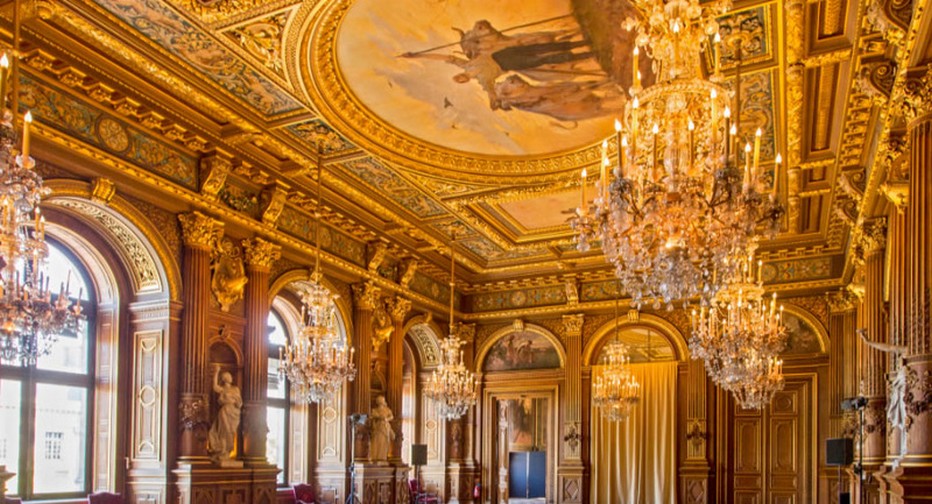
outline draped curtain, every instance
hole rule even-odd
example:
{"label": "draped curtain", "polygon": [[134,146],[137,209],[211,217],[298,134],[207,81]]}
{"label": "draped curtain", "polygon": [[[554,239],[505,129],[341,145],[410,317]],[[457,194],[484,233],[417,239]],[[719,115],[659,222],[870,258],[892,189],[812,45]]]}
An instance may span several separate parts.
{"label": "draped curtain", "polygon": [[[631,416],[622,422],[613,422],[603,419],[598,408],[593,406],[591,410],[591,502],[627,504],[675,504],[676,480],[676,445],[675,434],[677,362],[672,362],[631,364],[632,372],[640,384],[640,400],[633,410]],[[593,379],[600,371],[601,366],[593,366]]]}

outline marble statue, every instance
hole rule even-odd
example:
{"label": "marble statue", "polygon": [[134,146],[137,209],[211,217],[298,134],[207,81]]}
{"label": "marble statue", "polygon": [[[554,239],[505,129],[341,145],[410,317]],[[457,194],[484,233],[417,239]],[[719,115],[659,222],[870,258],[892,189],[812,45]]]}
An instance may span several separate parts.
{"label": "marble statue", "polygon": [[224,466],[230,466],[231,462],[235,462],[232,457],[235,449],[235,441],[240,422],[242,403],[240,388],[234,385],[231,374],[225,371],[221,372],[221,365],[215,365],[213,376],[213,390],[218,395],[217,400],[219,409],[208,434],[208,450],[214,462]]}
{"label": "marble statue", "polygon": [[860,329],[856,332],[866,345],[882,352],[892,354],[895,368],[889,379],[890,388],[887,400],[887,420],[891,427],[899,429],[900,437],[900,456],[894,463],[896,464],[905,453],[907,445],[907,437],[906,420],[907,416],[905,398],[907,379],[907,368],[904,356],[908,347],[871,341],[866,338],[866,329]]}
{"label": "marble statue", "polygon": [[395,434],[391,426],[391,422],[394,418],[392,410],[388,407],[384,396],[378,396],[375,401],[375,405],[371,410],[369,416],[369,457],[371,462],[378,463],[386,463],[388,458],[389,449],[394,438]]}

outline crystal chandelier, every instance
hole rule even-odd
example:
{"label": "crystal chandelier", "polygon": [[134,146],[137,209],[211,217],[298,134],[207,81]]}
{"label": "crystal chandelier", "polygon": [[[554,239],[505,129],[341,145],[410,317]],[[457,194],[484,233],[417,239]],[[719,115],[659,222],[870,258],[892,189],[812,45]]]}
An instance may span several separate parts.
{"label": "crystal chandelier", "polygon": [[297,400],[318,403],[322,401],[332,399],[346,380],[352,381],[357,373],[353,362],[354,348],[349,348],[340,337],[337,326],[335,301],[338,297],[322,284],[320,233],[321,221],[321,161],[317,163],[317,208],[315,220],[316,265],[308,286],[301,293],[302,308],[301,315],[303,326],[299,332],[279,353],[279,374],[287,377]]}
{"label": "crystal chandelier", "polygon": [[592,388],[592,401],[600,410],[603,417],[614,422],[625,420],[630,414],[639,399],[639,392],[640,386],[630,369],[630,359],[626,345],[618,341],[618,292],[615,298],[615,314],[614,341],[606,346],[605,366],[595,379]]}
{"label": "crystal chandelier", "polygon": [[13,114],[6,106],[6,91],[9,78],[9,60],[4,53],[0,59],[0,99],[2,103],[2,118],[0,122],[0,358],[12,362],[19,361],[26,366],[35,366],[39,357],[49,352],[58,335],[67,330],[74,330],[82,316],[79,302],[84,290],[70,303],[70,282],[62,283],[54,300],[46,268],[48,247],[45,241],[45,220],[38,208],[42,198],[50,192],[35,169],[35,161],[29,156],[31,114],[26,112],[23,123],[22,148],[19,152],[15,146],[17,138],[12,121]]}
{"label": "crystal chandelier", "polygon": [[449,316],[450,316],[449,336],[440,342],[441,356],[441,362],[433,372],[426,385],[424,393],[436,403],[438,408],[438,414],[446,419],[453,420],[460,418],[476,403],[478,392],[478,381],[474,373],[467,368],[463,361],[463,351],[459,348],[466,343],[457,338],[455,334],[454,313],[455,263],[453,246],[451,241],[451,270]]}
{"label": "crystal chandelier", "polygon": [[[633,59],[633,83],[622,121],[616,121],[614,164],[609,156],[608,139],[603,144],[600,174],[592,206],[585,194],[587,171],[583,169],[582,202],[570,222],[577,234],[577,248],[584,252],[597,240],[636,307],[650,300],[656,308],[700,295],[709,299],[717,290],[710,273],[727,260],[732,250],[742,250],[763,221],[775,229],[782,211],[775,197],[762,194],[763,181],[760,157],[761,130],[740,150],[740,113],[732,122],[731,93],[721,85],[717,63],[713,79],[700,78],[699,54],[714,34],[716,61],[720,42],[715,15],[725,11],[729,5],[715,2],[700,6],[698,0],[672,0],[668,3],[635,1],[647,21],[626,20],[626,28],[638,30]],[[643,47],[658,72],[657,82],[642,90],[637,62]],[[734,102],[740,104],[740,70]]]}
{"label": "crystal chandelier", "polygon": [[782,363],[777,356],[785,349],[787,333],[782,321],[783,306],[777,307],[776,294],[766,299],[760,275],[761,262],[753,262],[754,245],[749,253],[729,263],[729,278],[713,299],[710,304],[692,312],[693,331],[689,346],[693,358],[703,359],[710,378],[725,390],[730,391],[744,409],[759,409],[769,403],[775,393],[783,388]]}

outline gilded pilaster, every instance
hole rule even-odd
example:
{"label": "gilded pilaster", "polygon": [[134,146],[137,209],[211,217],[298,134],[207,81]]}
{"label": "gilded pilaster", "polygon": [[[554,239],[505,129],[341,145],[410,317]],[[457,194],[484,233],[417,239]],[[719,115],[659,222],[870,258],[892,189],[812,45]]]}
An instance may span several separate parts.
{"label": "gilded pilaster", "polygon": [[[355,333],[354,341],[357,375],[353,383],[354,391],[353,412],[367,415],[371,406],[370,393],[371,387],[372,344],[374,329],[373,320],[373,314],[381,295],[381,290],[371,282],[367,282],[353,285],[354,303],[354,325]],[[368,444],[358,431],[356,441],[356,462],[368,461]]]}
{"label": "gilded pilaster", "polygon": [[393,330],[388,344],[388,380],[386,397],[388,405],[392,409],[395,419],[393,427],[396,434],[392,445],[391,456],[392,461],[397,464],[401,463],[402,434],[401,429],[403,385],[404,343],[404,324],[406,316],[410,312],[412,304],[410,300],[396,295],[390,306],[389,312],[393,326]]}
{"label": "gilded pilaster", "polygon": [[567,504],[582,502],[582,492],[584,469],[581,456],[582,435],[581,418],[582,403],[581,396],[582,378],[581,365],[583,345],[582,340],[584,314],[573,314],[562,316],[564,338],[566,351],[565,376],[565,392],[563,406],[563,427],[561,435],[561,456],[558,471],[558,502]]}
{"label": "gilded pilaster", "polygon": [[280,246],[258,237],[241,241],[245,252],[246,272],[248,280],[245,287],[245,303],[246,331],[244,337],[244,364],[243,411],[243,449],[246,460],[256,463],[266,463],[266,442],[268,430],[266,417],[268,376],[268,357],[267,322],[270,308],[269,289],[269,278],[272,265],[280,258]]}
{"label": "gilded pilaster", "polygon": [[854,362],[856,354],[856,306],[854,297],[846,289],[830,293],[827,297],[830,312],[829,321],[829,333],[831,340],[829,368],[829,438],[843,437],[845,433],[844,414],[841,408],[842,400],[857,395],[857,386],[856,367],[846,365],[847,362]]}
{"label": "gilded pilaster", "polygon": [[182,433],[179,454],[181,460],[206,457],[206,439],[208,404],[206,371],[207,361],[206,336],[208,325],[208,313],[210,305],[210,252],[222,232],[223,223],[196,211],[191,213],[178,215],[184,239],[183,277],[185,281],[183,296],[182,356],[183,360],[181,386],[180,420]]}
{"label": "gilded pilaster", "polygon": [[[886,241],[886,219],[879,219],[865,224],[862,228],[858,245],[863,254],[863,271],[864,297],[859,310],[859,331],[868,342],[887,344],[887,328],[884,322],[884,249]],[[865,469],[871,472],[881,464],[886,455],[885,439],[886,433],[886,356],[882,351],[869,347],[861,340],[860,345],[861,394],[869,400],[866,407],[864,431],[865,435],[863,456]]]}

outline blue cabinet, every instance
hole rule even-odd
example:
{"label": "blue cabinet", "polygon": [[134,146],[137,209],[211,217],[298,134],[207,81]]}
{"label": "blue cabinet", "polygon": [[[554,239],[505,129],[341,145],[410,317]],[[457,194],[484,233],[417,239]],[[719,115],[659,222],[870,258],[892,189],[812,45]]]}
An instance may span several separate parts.
{"label": "blue cabinet", "polygon": [[546,451],[526,451],[524,452],[509,452],[509,496],[521,498],[542,498],[546,496]]}

